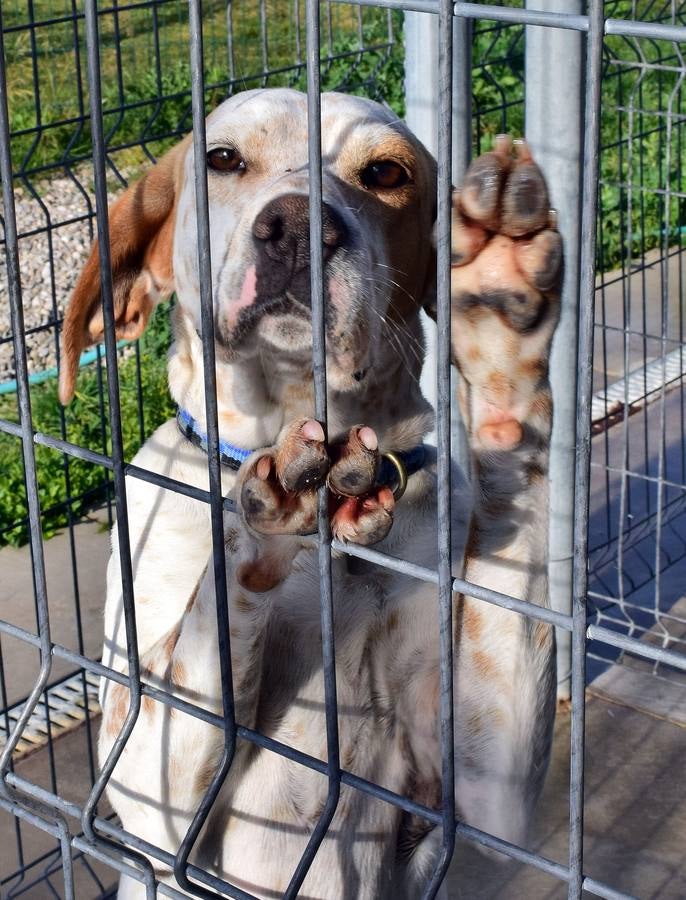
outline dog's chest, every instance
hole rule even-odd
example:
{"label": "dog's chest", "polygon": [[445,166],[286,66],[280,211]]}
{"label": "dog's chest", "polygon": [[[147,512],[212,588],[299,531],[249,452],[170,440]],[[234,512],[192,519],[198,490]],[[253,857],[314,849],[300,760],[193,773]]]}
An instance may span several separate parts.
{"label": "dog's chest", "polygon": [[[399,707],[407,675],[414,677],[416,671],[398,661],[417,659],[416,647],[437,644],[438,631],[434,605],[430,602],[431,586],[408,589],[408,580],[394,575],[366,573],[352,576],[334,578],[334,608],[338,718],[342,763],[369,778],[381,763],[375,757],[404,742],[403,730],[409,727]],[[284,588],[271,613],[265,643],[257,728],[271,734],[281,731],[281,738],[318,758],[326,758],[326,706],[320,632],[320,610],[317,592],[299,590],[298,579],[294,578]]]}

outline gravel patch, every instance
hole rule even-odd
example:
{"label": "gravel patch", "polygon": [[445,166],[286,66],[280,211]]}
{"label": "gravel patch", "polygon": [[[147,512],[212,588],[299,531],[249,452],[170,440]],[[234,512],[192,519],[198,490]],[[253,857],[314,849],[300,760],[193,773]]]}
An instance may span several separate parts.
{"label": "gravel patch", "polygon": [[[24,319],[29,372],[38,373],[57,365],[57,336],[64,309],[91,244],[91,228],[95,229],[95,219],[89,217],[95,209],[91,166],[84,166],[74,172],[74,178],[61,176],[32,185],[33,192],[24,186],[15,187],[15,199]],[[15,377],[15,368],[10,317],[6,261],[3,247],[0,251],[0,384]],[[110,200],[118,193],[114,189],[110,195]]]}

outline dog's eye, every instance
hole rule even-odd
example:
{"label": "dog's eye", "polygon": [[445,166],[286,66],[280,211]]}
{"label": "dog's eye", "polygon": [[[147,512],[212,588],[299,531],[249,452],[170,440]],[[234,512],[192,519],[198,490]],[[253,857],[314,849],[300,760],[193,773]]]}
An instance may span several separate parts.
{"label": "dog's eye", "polygon": [[363,184],[366,188],[375,189],[390,190],[399,188],[406,184],[409,180],[409,176],[405,168],[398,163],[388,160],[384,160],[374,162],[365,168],[360,176]]}
{"label": "dog's eye", "polygon": [[245,169],[245,162],[239,153],[235,148],[227,147],[220,147],[209,151],[207,154],[207,163],[210,169],[219,172],[237,172]]}

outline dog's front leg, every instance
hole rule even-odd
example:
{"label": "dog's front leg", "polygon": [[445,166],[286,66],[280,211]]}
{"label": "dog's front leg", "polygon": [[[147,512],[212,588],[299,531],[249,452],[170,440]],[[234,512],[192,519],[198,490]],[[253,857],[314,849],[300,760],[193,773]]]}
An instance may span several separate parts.
{"label": "dog's front leg", "polygon": [[[524,143],[517,144],[515,154],[508,138],[498,138],[495,150],[473,162],[460,193],[455,194],[453,223],[452,332],[454,358],[462,376],[460,401],[470,440],[473,468],[474,506],[466,550],[464,576],[473,583],[541,605],[547,605],[548,460],[552,410],[548,371],[549,348],[559,315],[562,248],[543,177]],[[553,629],[544,623],[466,596],[455,598],[457,803],[467,822],[516,843],[523,840],[545,776],[550,748],[555,702]]]}
{"label": "dog's front leg", "polygon": [[[173,706],[144,694],[139,717],[118,763],[109,786],[109,798],[127,829],[144,837],[174,853],[218,765],[223,747],[222,729]],[[141,657],[142,682],[222,716],[222,700],[214,577],[211,560],[188,601],[183,618]],[[236,720],[249,727],[253,724],[260,681],[263,634],[270,607],[270,595],[249,592],[239,582],[236,574],[256,556],[256,540],[244,528],[238,516],[227,514],[225,534],[232,669]],[[100,742],[101,758],[107,754],[122,725],[129,705],[129,688],[115,683],[107,693]]]}

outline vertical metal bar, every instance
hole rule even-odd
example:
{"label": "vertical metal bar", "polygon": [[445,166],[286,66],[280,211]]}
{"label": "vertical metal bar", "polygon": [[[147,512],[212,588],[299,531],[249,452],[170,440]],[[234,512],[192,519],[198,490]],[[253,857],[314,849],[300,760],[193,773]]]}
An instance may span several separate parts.
{"label": "vertical metal bar", "polygon": [[[454,67],[453,80],[452,179],[455,186],[460,187],[472,157],[472,40],[473,24],[471,20],[458,16],[454,16],[453,25],[453,63]],[[454,367],[452,374],[451,409],[452,458],[467,478],[471,476],[471,457],[467,432],[463,422],[458,400],[458,395],[460,375]]]}
{"label": "vertical metal bar", "polygon": [[[631,522],[631,508],[632,494],[630,478],[631,458],[629,435],[630,424],[629,375],[631,370],[632,312],[631,298],[633,269],[634,189],[635,106],[635,89],[629,88],[627,97],[621,76],[617,82],[617,106],[626,110],[623,115],[618,113],[618,126],[621,138],[626,133],[626,154],[623,150],[624,141],[620,139],[616,178],[619,182],[624,181],[625,185],[620,192],[626,195],[626,203],[620,204],[624,218],[623,236],[625,244],[622,256],[622,304],[624,393],[622,413],[621,448],[622,455],[618,509],[616,566],[617,578],[617,604],[623,616],[631,622],[631,614],[625,606],[625,541],[627,537],[627,524]],[[646,362],[646,324],[644,320],[643,327],[643,362]],[[643,410],[643,434],[647,442],[647,411]],[[650,488],[646,485],[646,508],[650,509]],[[648,453],[646,445],[643,460],[647,466]],[[642,206],[642,192],[639,185],[639,207]],[[641,120],[638,129],[641,134],[644,126]],[[639,95],[638,107],[642,109],[642,103]],[[639,75],[639,84],[643,77],[642,71]],[[639,217],[643,221],[642,210]]]}
{"label": "vertical metal bar", "polygon": [[[569,615],[572,607],[572,581],[576,383],[577,311],[579,291],[579,247],[581,158],[581,102],[582,80],[581,34],[568,30],[526,26],[526,137],[548,181],[552,203],[558,214],[559,229],[565,244],[565,270],[561,301],[561,314],[551,353],[550,378],[554,402],[554,412],[550,451],[549,595],[551,608]],[[557,629],[557,653],[558,699],[570,699],[571,634],[561,629]],[[527,0],[527,6],[546,11],[574,14],[581,13],[581,0]]]}
{"label": "vertical metal bar", "polygon": [[451,379],[450,374],[451,352],[451,192],[452,132],[453,10],[451,0],[441,0],[438,19],[438,125],[437,248],[437,482],[438,587],[440,634],[440,737],[442,760],[442,819],[443,841],[433,874],[423,895],[424,900],[435,897],[445,876],[454,851],[455,841],[453,666],[451,524]]}
{"label": "vertical metal bar", "polygon": [[236,75],[234,45],[233,18],[233,0],[228,0],[226,10],[227,42],[227,54],[229,83],[229,93],[233,93],[235,87]]}
{"label": "vertical metal bar", "polygon": [[[310,288],[311,292],[315,415],[327,434],[327,400],[325,306],[323,282],[321,111],[320,43],[319,0],[306,0],[306,48],[307,82],[310,254]],[[320,610],[326,717],[328,793],[326,803],[284,895],[287,900],[296,896],[335,813],[340,795],[340,768],[335,656],[333,598],[331,563],[331,540],[327,490],[324,485],[318,493],[318,557],[320,576]]]}
{"label": "vertical metal bar", "polygon": [[12,802],[14,797],[5,780],[11,765],[12,755],[25,727],[37,704],[48,680],[52,668],[51,642],[46,580],[41,527],[41,516],[33,434],[33,427],[25,340],[18,244],[13,185],[4,42],[0,8],[0,172],[2,187],[7,275],[16,372],[17,391],[29,522],[30,545],[33,570],[37,623],[40,640],[40,668],[37,679],[21,714],[0,755],[0,794]]}
{"label": "vertical metal bar", "polygon": [[576,422],[577,451],[575,473],[573,589],[573,627],[572,638],[570,804],[569,861],[570,875],[568,893],[570,900],[581,900],[583,873],[584,752],[585,746],[585,656],[588,573],[587,565],[591,434],[591,416],[597,198],[598,192],[601,72],[604,21],[602,0],[589,0],[589,26],[586,55],[586,70],[580,275],[578,378]]}
{"label": "vertical metal bar", "polygon": [[659,423],[655,545],[655,562],[653,612],[655,619],[655,627],[666,647],[669,634],[662,621],[660,614],[662,610],[662,538],[665,510],[665,503],[666,439],[667,413],[666,408],[666,362],[669,321],[669,285],[671,217],[673,166],[672,161],[672,137],[674,101],[679,95],[685,74],[682,68],[669,95],[666,114],[664,161],[664,212],[663,239],[661,249],[661,329],[660,333],[661,379],[659,402]]}
{"label": "vertical metal bar", "polygon": [[194,164],[202,337],[205,403],[207,430],[209,487],[211,511],[212,549],[224,726],[224,746],[221,761],[181,844],[174,866],[175,876],[181,887],[199,896],[216,896],[189,880],[187,872],[188,859],[197,838],[229,771],[235,754],[236,736],[224,540],[223,507],[218,423],[210,233],[206,157],[206,144],[204,98],[204,68],[201,0],[189,0],[190,53]]}
{"label": "vertical metal bar", "polygon": [[[26,348],[24,336],[24,324],[13,184],[2,12],[0,8],[0,179],[2,184],[6,263],[12,327],[25,480],[29,518],[30,542],[37,621],[40,643],[40,669],[32,690],[12,731],[8,736],[0,758],[0,795],[13,804],[17,798],[6,782],[6,777],[11,768],[13,753],[28,721],[33,712],[48,681],[52,667],[51,641],[37,476]],[[63,870],[65,898],[73,900],[74,895],[72,861],[68,827],[64,819],[53,810],[24,798],[21,802],[25,810],[34,812],[54,821],[58,830]]]}
{"label": "vertical metal bar", "polygon": [[98,26],[96,0],[86,0],[85,9],[87,56],[97,222],[101,290],[105,331],[105,348],[107,364],[107,379],[118,539],[129,674],[129,708],[121,730],[83,808],[82,825],[86,839],[91,842],[99,841],[92,828],[98,802],[132,731],[140,710],[141,698],[137,635],[134,606],[133,580],[129,534],[118,377],[107,198],[105,144],[103,128]]}
{"label": "vertical metal bar", "polygon": [[452,175],[453,183],[459,186],[462,182],[472,157],[472,39],[473,21],[459,16],[453,16],[453,73],[452,130]]}

